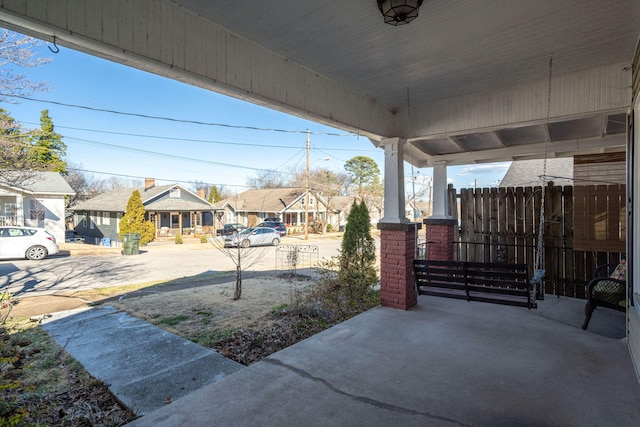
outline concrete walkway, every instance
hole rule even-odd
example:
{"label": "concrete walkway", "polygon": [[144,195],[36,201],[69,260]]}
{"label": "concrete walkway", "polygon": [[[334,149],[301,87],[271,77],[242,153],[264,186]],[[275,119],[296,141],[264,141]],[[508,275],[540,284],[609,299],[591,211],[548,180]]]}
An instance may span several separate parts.
{"label": "concrete walkway", "polygon": [[44,330],[95,377],[105,382],[116,397],[138,415],[144,415],[164,406],[172,401],[219,380],[245,367],[215,352],[172,334],[109,306],[100,307],[55,313],[43,322]]}
{"label": "concrete walkway", "polygon": [[[584,301],[550,297],[535,310],[431,297],[420,297],[418,306],[406,312],[378,307],[245,368],[215,356],[208,351],[106,307],[49,321],[44,328],[93,374],[110,384],[114,393],[135,410],[146,414],[129,426],[391,426],[635,426],[640,425],[640,386],[630,359],[624,335],[625,314],[601,308],[595,311],[589,331],[580,330]],[[168,394],[175,399],[171,404],[161,403]]]}

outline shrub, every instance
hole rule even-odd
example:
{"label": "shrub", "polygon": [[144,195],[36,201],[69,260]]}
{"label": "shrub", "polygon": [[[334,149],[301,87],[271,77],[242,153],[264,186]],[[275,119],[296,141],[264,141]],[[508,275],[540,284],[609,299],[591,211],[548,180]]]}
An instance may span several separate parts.
{"label": "shrub", "polygon": [[321,264],[320,281],[313,291],[314,297],[324,310],[330,311],[342,320],[379,304],[379,291],[375,289],[378,279],[375,267],[375,248],[374,241],[370,233],[370,218],[365,203],[354,204],[349,215],[341,248],[340,255]]}
{"label": "shrub", "polygon": [[146,212],[141,200],[140,192],[135,190],[128,201],[125,213],[120,221],[120,231],[118,235],[120,240],[123,241],[123,234],[134,233],[140,234],[140,246],[144,246],[155,238],[155,225],[151,222],[145,219]]}
{"label": "shrub", "polygon": [[181,244],[183,244],[183,240],[180,234],[176,234],[176,235],[174,240],[176,245]]}
{"label": "shrub", "polygon": [[332,229],[332,224],[327,224],[326,227],[326,231],[327,233],[332,231],[333,227]]}
{"label": "shrub", "polygon": [[200,242],[201,243],[207,243],[208,241],[207,237],[204,234],[202,237],[201,235]]}

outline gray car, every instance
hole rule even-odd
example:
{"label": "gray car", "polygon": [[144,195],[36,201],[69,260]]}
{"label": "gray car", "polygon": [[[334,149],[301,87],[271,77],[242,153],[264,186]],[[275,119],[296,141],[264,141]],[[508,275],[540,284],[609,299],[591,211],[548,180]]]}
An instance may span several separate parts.
{"label": "gray car", "polygon": [[238,247],[247,248],[252,246],[271,245],[277,246],[280,242],[280,236],[275,229],[267,227],[256,227],[245,229],[237,233],[225,237],[224,242],[224,247]]}

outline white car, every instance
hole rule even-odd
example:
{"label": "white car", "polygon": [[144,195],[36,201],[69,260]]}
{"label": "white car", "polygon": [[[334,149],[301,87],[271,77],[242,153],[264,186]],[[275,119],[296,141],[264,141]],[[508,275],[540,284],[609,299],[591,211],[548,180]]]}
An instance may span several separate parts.
{"label": "white car", "polygon": [[277,246],[280,242],[280,236],[276,229],[266,227],[256,227],[245,229],[237,233],[225,237],[224,242],[224,247],[235,247],[239,246],[243,248],[247,248],[251,246],[270,245]]}
{"label": "white car", "polygon": [[39,260],[59,252],[55,237],[47,231],[41,228],[12,226],[4,226],[0,228],[0,259],[25,258],[31,260]]}

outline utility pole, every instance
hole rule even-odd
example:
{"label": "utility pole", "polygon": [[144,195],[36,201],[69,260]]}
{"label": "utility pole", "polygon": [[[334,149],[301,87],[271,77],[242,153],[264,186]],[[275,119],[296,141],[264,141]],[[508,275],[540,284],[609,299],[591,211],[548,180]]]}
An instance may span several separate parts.
{"label": "utility pole", "polygon": [[416,202],[415,185],[416,177],[414,171],[414,167],[415,166],[411,165],[412,185],[412,190],[413,194],[412,198],[413,202],[413,219],[415,222],[418,218],[418,211],[416,206]]}
{"label": "utility pole", "polygon": [[306,162],[305,185],[305,240],[308,240],[308,233],[309,229],[308,225],[309,217],[309,202],[310,180],[310,133],[307,129],[306,152]]}

